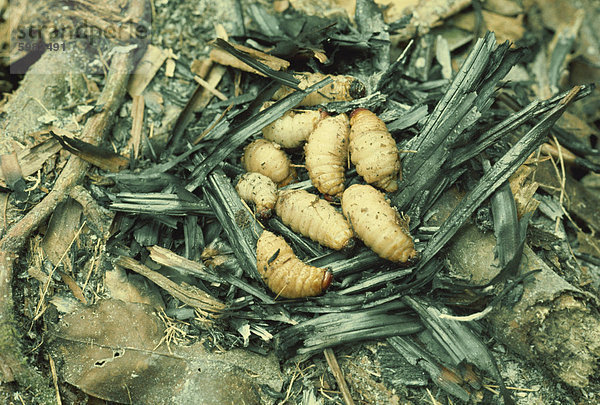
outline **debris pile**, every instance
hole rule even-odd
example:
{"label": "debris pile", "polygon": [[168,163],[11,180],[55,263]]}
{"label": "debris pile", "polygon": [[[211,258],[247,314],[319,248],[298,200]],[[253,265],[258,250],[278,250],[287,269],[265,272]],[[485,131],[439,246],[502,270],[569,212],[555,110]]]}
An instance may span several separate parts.
{"label": "debris pile", "polygon": [[[14,96],[5,103],[2,120],[13,143],[2,143],[3,200],[12,222],[3,222],[0,244],[0,379],[32,386],[32,398],[52,403],[54,394],[38,371],[25,363],[16,312],[32,319],[30,329],[43,338],[60,401],[59,378],[90,395],[115,402],[142,402],[176,392],[175,404],[199,397],[202,403],[291,401],[291,392],[300,389],[307,404],[315,387],[279,373],[279,362],[304,361],[322,352],[340,390],[332,396],[351,404],[358,392],[348,385],[334,352],[356,342],[377,341],[389,349],[385,356],[407,366],[403,381],[420,381],[425,372],[441,392],[464,401],[515,403],[496,358],[486,340],[490,335],[520,357],[537,362],[552,377],[571,387],[591,388],[600,357],[600,318],[597,308],[600,274],[600,251],[593,232],[600,230],[596,195],[585,187],[600,170],[593,137],[599,133],[566,109],[597,96],[593,84],[566,84],[561,75],[578,31],[589,26],[580,12],[556,34],[553,51],[536,48],[523,25],[524,8],[509,0],[489,2],[447,1],[421,2],[409,13],[394,1],[383,9],[373,0],[355,0],[328,15],[301,1],[276,1],[272,8],[253,2],[246,10],[235,0],[232,21],[207,28],[211,40],[204,59],[183,49],[162,49],[157,38],[103,39],[98,56],[81,51],[87,58],[45,53],[30,69]],[[112,55],[106,76],[83,73],[69,94],[71,106],[39,93],[29,78],[43,62],[96,65],[105,53]],[[144,0],[132,1],[125,22],[113,6],[98,6],[105,25],[145,20],[150,13]],[[28,287],[17,287],[23,268],[39,287],[39,297]],[[26,127],[16,121],[39,114],[39,105],[22,101],[35,99],[47,112]],[[72,18],[90,21],[77,0]],[[26,63],[26,54],[13,50],[12,63]],[[509,21],[515,28],[493,33],[482,28],[504,27]],[[166,375],[150,387],[138,383]],[[211,394],[200,388],[225,383]],[[538,66],[530,75],[523,66]],[[238,396],[232,387],[246,387]]]}

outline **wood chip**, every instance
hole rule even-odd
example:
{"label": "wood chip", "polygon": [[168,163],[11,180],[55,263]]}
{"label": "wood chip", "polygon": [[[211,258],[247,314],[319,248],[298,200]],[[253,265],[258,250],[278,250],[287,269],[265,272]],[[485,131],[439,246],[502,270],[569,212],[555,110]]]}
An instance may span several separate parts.
{"label": "wood chip", "polygon": [[164,50],[153,45],[149,45],[146,52],[140,61],[139,61],[135,70],[131,76],[127,88],[128,92],[132,97],[141,95],[144,90],[157,73],[157,72],[165,61],[167,54]]}
{"label": "wood chip", "polygon": [[165,76],[170,78],[174,76],[175,69],[176,65],[175,60],[174,60],[170,58],[166,60],[165,75]]}
{"label": "wood chip", "polygon": [[202,78],[205,78],[208,74],[213,63],[213,61],[209,59],[205,59],[201,60],[194,60],[191,65],[190,68],[191,72],[198,76]]}
{"label": "wood chip", "polygon": [[133,96],[132,114],[132,121],[131,138],[128,145],[127,149],[133,148],[133,158],[138,159],[140,150],[141,138],[143,126],[145,101],[142,95]]}
{"label": "wood chip", "polygon": [[[264,74],[253,68],[222,49],[212,49],[209,56],[211,60],[222,65],[230,66],[234,68],[266,77]],[[238,50],[247,53],[270,68],[277,71],[285,70],[289,67],[290,63],[287,61],[248,47],[231,43],[232,46]]]}
{"label": "wood chip", "polygon": [[68,287],[76,298],[84,304],[88,303],[84,295],[82,290],[71,276],[66,273],[58,271],[62,280]]}

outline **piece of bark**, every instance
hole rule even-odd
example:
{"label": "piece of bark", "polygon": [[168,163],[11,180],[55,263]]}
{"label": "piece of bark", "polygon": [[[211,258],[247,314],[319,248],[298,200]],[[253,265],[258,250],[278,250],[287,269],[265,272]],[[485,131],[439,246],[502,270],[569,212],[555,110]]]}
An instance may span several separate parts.
{"label": "piece of bark", "polygon": [[[600,358],[600,320],[595,299],[589,294],[572,286],[550,269],[529,247],[525,246],[518,276],[533,270],[540,270],[525,280],[522,285],[523,291],[514,304],[505,300],[496,305],[487,317],[492,335],[504,343],[517,354],[537,363],[543,364],[548,371],[567,384],[574,387],[585,387],[594,374]],[[494,253],[496,242],[493,233],[482,234],[474,225],[466,225],[449,246],[447,252],[447,261],[452,273],[460,276],[474,286],[481,285],[493,279],[501,269],[497,265]],[[447,211],[457,204],[461,197],[455,193],[449,193],[440,199],[434,208],[438,210],[438,215],[431,218],[429,225],[439,225]]]}
{"label": "piece of bark", "polygon": [[509,16],[513,16],[524,13],[523,6],[521,1],[515,0],[486,0],[481,6],[486,10],[491,11],[502,15]]}
{"label": "piece of bark", "polygon": [[208,74],[211,68],[213,63],[212,60],[208,59],[204,59],[200,60],[196,59],[191,63],[190,67],[190,71],[196,75],[202,78],[206,77]]}
{"label": "piece of bark", "polygon": [[19,183],[24,183],[23,174],[17,157],[17,153],[18,152],[14,151],[11,153],[0,156],[0,171],[5,179],[6,183],[11,189],[16,190]]}
{"label": "piece of bark", "polygon": [[324,355],[331,371],[335,378],[339,388],[342,393],[344,399],[345,405],[354,405],[354,402],[352,398],[344,377],[336,358],[333,349],[329,348],[324,350]]}
{"label": "piece of bark", "polygon": [[[29,176],[41,169],[48,158],[58,152],[63,147],[54,139],[49,139],[34,146],[22,149],[16,152],[18,162],[21,169],[22,176]],[[2,170],[0,170],[0,185],[2,185],[2,181],[7,181]]]}

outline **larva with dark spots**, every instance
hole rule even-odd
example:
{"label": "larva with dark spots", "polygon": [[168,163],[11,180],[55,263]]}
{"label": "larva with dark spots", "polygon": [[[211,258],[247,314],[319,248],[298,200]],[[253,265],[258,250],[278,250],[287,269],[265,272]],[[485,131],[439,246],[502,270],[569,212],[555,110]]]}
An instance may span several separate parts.
{"label": "larva with dark spots", "polygon": [[281,117],[265,127],[262,131],[264,138],[278,144],[287,149],[291,149],[301,147],[322,117],[321,111],[315,110],[290,110]]}
{"label": "larva with dark spots", "polygon": [[382,258],[395,262],[404,263],[416,257],[417,253],[414,248],[414,243],[408,229],[408,224],[386,200],[384,194],[369,185],[360,185],[356,184],[349,187],[342,196],[342,209],[343,213],[349,221],[356,235],[371,249]]}
{"label": "larva with dark spots", "polygon": [[[350,101],[364,96],[366,92],[364,84],[354,77],[339,75],[327,75],[319,73],[298,73],[293,76],[300,80],[298,87],[301,89],[305,89],[319,82],[327,77],[331,77],[333,82],[316,91],[306,96],[298,105],[303,106],[313,106],[334,101]],[[294,92],[295,90],[286,86],[282,86],[273,96],[273,100],[278,100]]]}
{"label": "larva with dark spots", "polygon": [[368,183],[389,192],[396,191],[398,187],[397,181],[401,172],[400,159],[395,141],[387,129],[385,123],[372,112],[361,108],[355,110],[351,115],[350,122],[351,128],[349,137],[350,141],[349,145],[351,161],[356,167],[357,172]]}
{"label": "larva with dark spots", "polygon": [[244,148],[244,153],[242,157],[242,164],[248,172],[256,172],[264,175],[268,177],[280,187],[289,184],[296,176],[295,170],[292,166],[289,158],[279,145],[265,139],[257,139]]}
{"label": "larva with dark spots", "polygon": [[277,214],[281,219],[283,223],[287,225],[293,230],[305,236],[322,245],[336,250],[340,250],[352,244],[353,232],[345,217],[326,201],[313,194],[303,190],[290,190],[281,192],[275,208]]}
{"label": "larva with dark spots", "polygon": [[244,201],[253,203],[255,206],[257,216],[262,219],[269,217],[277,201],[277,185],[269,178],[259,173],[250,172],[242,175],[235,187],[238,194]]}
{"label": "larva with dark spots", "polygon": [[349,121],[346,114],[341,114],[334,117],[330,116],[323,118],[317,125],[314,130],[310,135],[305,146],[305,164],[310,178],[313,184],[321,193],[333,196],[340,195],[344,189],[345,173],[347,162],[349,127]]}
{"label": "larva with dark spots", "polygon": [[332,274],[324,269],[308,265],[297,258],[292,249],[283,238],[265,230],[261,235],[257,243],[257,269],[270,290],[278,296],[286,298],[299,298],[316,296],[324,292],[332,282]]}

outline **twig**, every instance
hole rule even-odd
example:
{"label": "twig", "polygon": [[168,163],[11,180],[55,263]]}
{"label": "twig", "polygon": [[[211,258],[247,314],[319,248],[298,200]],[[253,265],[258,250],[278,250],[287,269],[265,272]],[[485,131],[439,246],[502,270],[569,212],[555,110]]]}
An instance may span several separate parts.
{"label": "twig", "polygon": [[194,80],[206,90],[221,100],[224,101],[228,100],[227,96],[226,96],[209,83],[200,77],[198,76],[194,76]]}
{"label": "twig", "polygon": [[225,305],[211,295],[196,287],[185,283],[178,284],[159,273],[154,271],[133,259],[128,257],[120,256],[115,262],[115,264],[144,276],[165,290],[174,297],[186,304],[202,311],[208,311],[216,318],[220,312],[225,309]]}
{"label": "twig", "polygon": [[346,405],[355,405],[347,385],[334,353],[331,348],[324,349],[324,355],[331,370],[336,380],[342,394],[344,401]]}
{"label": "twig", "polygon": [[55,363],[52,357],[49,354],[48,359],[49,357],[49,363],[51,371],[54,388],[56,392],[56,400],[58,405],[62,405],[62,402],[58,385],[58,376],[57,376]]}

